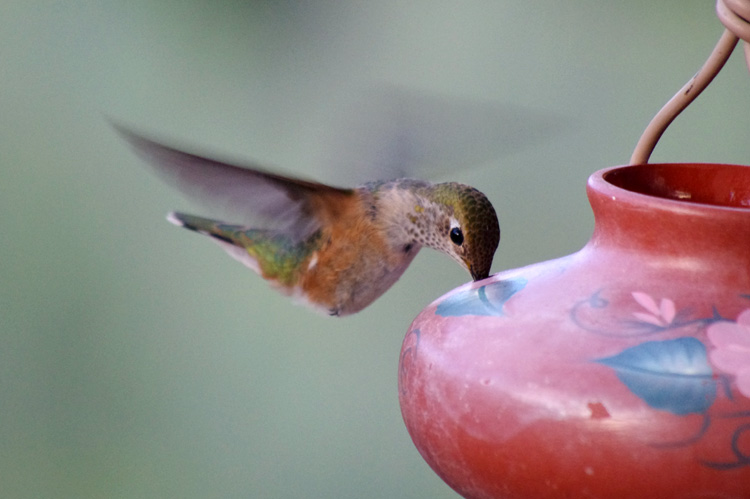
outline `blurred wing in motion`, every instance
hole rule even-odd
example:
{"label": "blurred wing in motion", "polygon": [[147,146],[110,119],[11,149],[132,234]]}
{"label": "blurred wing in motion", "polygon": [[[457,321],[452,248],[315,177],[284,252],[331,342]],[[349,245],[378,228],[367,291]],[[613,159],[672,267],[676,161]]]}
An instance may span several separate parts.
{"label": "blurred wing in motion", "polygon": [[283,176],[268,172],[251,165],[240,166],[190,153],[162,144],[115,124],[115,128],[130,144],[139,156],[146,160],[163,179],[177,188],[190,199],[201,203],[216,211],[229,222],[249,226],[260,223],[266,227],[285,233],[297,239],[302,239],[319,228],[325,217],[334,215],[325,211],[333,196],[349,197],[353,195],[353,190],[333,187],[318,183]]}
{"label": "blurred wing in motion", "polygon": [[352,186],[371,180],[405,177],[431,179],[470,167],[522,150],[533,144],[559,134],[569,126],[558,116],[550,112],[494,102],[469,99],[453,96],[442,96],[423,91],[387,85],[383,85],[364,92],[356,92],[352,98],[343,98],[333,112],[328,129],[332,132],[322,138],[326,146],[322,162],[331,170],[331,178],[341,179]]}

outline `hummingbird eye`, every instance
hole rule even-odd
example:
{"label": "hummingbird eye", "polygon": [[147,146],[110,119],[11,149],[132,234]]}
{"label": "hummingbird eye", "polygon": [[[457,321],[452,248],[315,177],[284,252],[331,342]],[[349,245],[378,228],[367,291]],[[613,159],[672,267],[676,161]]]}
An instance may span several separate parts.
{"label": "hummingbird eye", "polygon": [[460,228],[459,227],[455,227],[453,228],[452,228],[449,235],[452,242],[458,246],[461,246],[464,240],[464,237],[462,232]]}

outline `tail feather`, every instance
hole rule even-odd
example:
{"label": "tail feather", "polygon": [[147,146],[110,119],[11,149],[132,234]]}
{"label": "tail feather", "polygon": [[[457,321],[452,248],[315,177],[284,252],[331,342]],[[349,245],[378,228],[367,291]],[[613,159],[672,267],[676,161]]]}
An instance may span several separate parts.
{"label": "tail feather", "polygon": [[234,225],[225,224],[219,221],[182,213],[172,212],[167,215],[167,220],[173,224],[209,236],[217,243],[233,258],[251,269],[257,273],[261,273],[256,259],[249,254],[243,243],[239,238],[242,233],[243,227]]}
{"label": "tail feather", "polygon": [[233,245],[241,246],[235,235],[239,227],[226,224],[219,221],[181,213],[173,212],[168,214],[167,219],[170,223],[195,231]]}

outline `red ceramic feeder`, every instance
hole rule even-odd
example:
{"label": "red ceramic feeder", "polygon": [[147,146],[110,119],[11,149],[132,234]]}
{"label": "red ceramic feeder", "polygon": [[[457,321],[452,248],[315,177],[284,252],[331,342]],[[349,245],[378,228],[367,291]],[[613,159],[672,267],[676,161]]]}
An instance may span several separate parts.
{"label": "red ceramic feeder", "polygon": [[399,367],[400,403],[405,424],[420,454],[440,477],[466,498],[542,499],[547,498],[750,498],[750,166],[711,164],[645,164],[665,128],[713,80],[742,37],[750,69],[750,0],[717,1],[717,15],[727,28],[705,65],[656,115],[640,139],[628,166],[600,170],[590,177],[587,191],[595,217],[595,231],[587,246],[573,255],[502,273],[458,288],[429,305],[413,322],[403,342]]}
{"label": "red ceramic feeder", "polygon": [[416,447],[435,472],[460,494],[472,498],[745,498],[750,497],[750,167],[713,164],[653,164],[609,168],[591,175],[587,190],[595,217],[595,231],[587,246],[573,255],[506,272],[458,288],[429,305],[414,321],[405,338],[401,354],[399,384],[402,415]]}

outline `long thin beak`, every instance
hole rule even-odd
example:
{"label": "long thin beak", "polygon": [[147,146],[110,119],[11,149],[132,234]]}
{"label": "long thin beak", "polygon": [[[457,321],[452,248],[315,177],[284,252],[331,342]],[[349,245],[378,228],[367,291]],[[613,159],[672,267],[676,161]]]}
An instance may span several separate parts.
{"label": "long thin beak", "polygon": [[471,272],[471,275],[474,281],[477,281],[482,280],[488,277],[490,275],[488,274],[484,274],[484,275]]}
{"label": "long thin beak", "polygon": [[480,273],[475,270],[475,269],[470,263],[465,261],[465,263],[473,280],[478,281],[487,278],[490,274],[487,272]]}

